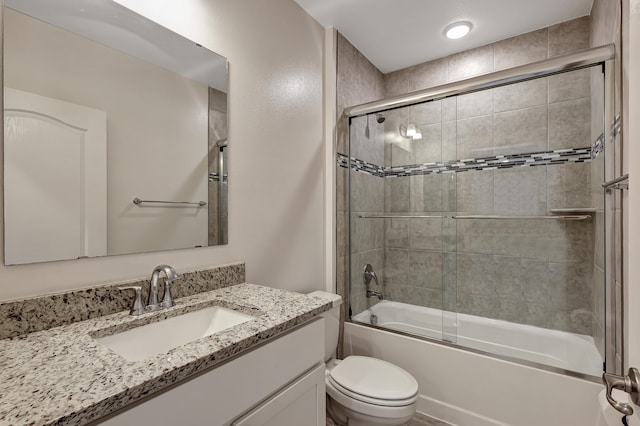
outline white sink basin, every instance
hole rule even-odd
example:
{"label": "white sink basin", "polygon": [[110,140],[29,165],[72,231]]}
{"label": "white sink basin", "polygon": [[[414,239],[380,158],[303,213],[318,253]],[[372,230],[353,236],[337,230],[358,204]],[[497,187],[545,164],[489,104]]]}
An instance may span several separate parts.
{"label": "white sink basin", "polygon": [[239,324],[253,320],[255,317],[229,309],[217,306],[213,306],[128,330],[112,335],[95,339],[129,361],[139,361],[155,355],[165,353],[174,348],[224,330]]}

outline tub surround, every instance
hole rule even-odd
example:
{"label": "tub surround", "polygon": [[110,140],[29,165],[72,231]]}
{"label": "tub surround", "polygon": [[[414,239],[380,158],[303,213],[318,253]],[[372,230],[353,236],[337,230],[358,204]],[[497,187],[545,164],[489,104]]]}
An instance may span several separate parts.
{"label": "tub surround", "polygon": [[[109,414],[151,394],[229,359],[305,322],[331,307],[332,301],[288,291],[244,283],[193,295],[177,300],[177,305],[170,309],[135,317],[123,312],[79,322],[0,341],[0,424],[23,425],[81,425]],[[227,307],[255,316],[256,319],[139,362],[128,362],[96,341],[94,337],[111,334],[137,326],[211,305]]]}
{"label": "tub surround", "polygon": [[[144,293],[148,292],[149,277],[132,280],[61,293],[0,303],[0,316],[2,323],[0,330],[0,339],[4,339],[103,316],[129,309],[132,301],[132,293],[118,291],[117,287],[124,285],[142,285]],[[178,271],[182,276],[172,288],[173,298],[180,298],[237,284],[245,283],[245,263],[237,263],[188,272]]]}

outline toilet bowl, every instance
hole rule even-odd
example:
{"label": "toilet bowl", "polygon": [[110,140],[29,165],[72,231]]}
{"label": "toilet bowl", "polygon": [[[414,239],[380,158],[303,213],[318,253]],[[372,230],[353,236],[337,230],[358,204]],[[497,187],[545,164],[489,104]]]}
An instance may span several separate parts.
{"label": "toilet bowl", "polygon": [[325,347],[327,366],[326,372],[327,414],[328,419],[338,425],[360,426],[371,425],[400,425],[409,421],[415,413],[418,396],[418,385],[414,377],[401,368],[391,363],[376,358],[360,356],[349,356],[342,360],[333,360],[338,341],[340,295],[323,292],[315,292],[310,294],[332,300],[333,308],[321,315],[325,318]]}

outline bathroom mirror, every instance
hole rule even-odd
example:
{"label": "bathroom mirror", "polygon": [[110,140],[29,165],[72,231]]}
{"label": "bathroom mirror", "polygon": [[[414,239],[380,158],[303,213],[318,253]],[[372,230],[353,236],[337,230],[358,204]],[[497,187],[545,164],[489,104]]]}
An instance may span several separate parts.
{"label": "bathroom mirror", "polygon": [[76,0],[5,0],[3,10],[4,54],[4,169],[5,265],[198,247],[227,243],[227,59],[109,0],[80,1]]}

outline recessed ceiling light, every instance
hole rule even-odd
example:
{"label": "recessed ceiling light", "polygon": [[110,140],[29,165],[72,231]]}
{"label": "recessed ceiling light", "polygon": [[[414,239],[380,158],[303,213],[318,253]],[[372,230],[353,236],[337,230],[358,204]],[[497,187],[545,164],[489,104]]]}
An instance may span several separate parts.
{"label": "recessed ceiling light", "polygon": [[463,37],[467,35],[471,31],[472,27],[471,22],[467,21],[457,21],[445,27],[444,32],[445,36],[450,39],[458,39]]}

